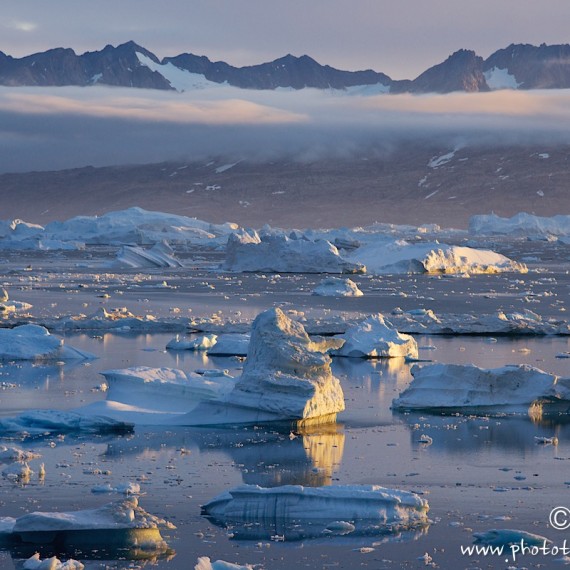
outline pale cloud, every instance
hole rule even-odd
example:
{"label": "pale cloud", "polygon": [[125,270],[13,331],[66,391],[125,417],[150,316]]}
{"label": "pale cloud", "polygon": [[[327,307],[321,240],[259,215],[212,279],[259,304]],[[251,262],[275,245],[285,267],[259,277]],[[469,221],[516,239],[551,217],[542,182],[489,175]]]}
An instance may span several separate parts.
{"label": "pale cloud", "polygon": [[255,160],[340,158],[381,153],[397,144],[426,140],[452,148],[459,145],[549,143],[570,142],[570,90],[544,91],[502,91],[487,93],[454,93],[446,95],[410,95],[350,96],[345,93],[308,89],[300,91],[254,91],[221,86],[182,93],[97,86],[93,87],[23,88],[0,87],[0,172],[68,168],[89,165],[95,166],[215,157],[245,158]]}
{"label": "pale cloud", "polygon": [[243,124],[269,124],[294,123],[303,121],[307,118],[301,114],[241,99],[213,100],[190,100],[179,94],[159,94],[140,90],[135,94],[119,95],[116,90],[124,94],[124,90],[93,88],[91,93],[73,88],[57,90],[41,89],[24,91],[8,88],[0,91],[0,110],[24,114],[45,115],[80,115],[94,117],[172,123],[190,123],[220,125]]}
{"label": "pale cloud", "polygon": [[38,28],[38,24],[30,21],[18,20],[11,20],[3,23],[3,26],[6,28],[27,33],[36,31]]}

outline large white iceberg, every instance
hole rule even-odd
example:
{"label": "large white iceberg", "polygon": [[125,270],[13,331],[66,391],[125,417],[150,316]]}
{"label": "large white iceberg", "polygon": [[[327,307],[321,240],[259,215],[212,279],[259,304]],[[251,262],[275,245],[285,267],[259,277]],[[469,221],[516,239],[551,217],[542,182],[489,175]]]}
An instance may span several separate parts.
{"label": "large white iceberg", "polygon": [[344,410],[344,397],[340,382],[332,374],[330,366],[331,358],[325,353],[329,348],[341,346],[339,342],[323,340],[312,341],[301,324],[290,319],[278,307],[266,311],[257,316],[252,326],[251,337],[248,354],[241,377],[230,395],[230,401],[235,406],[268,412],[276,415],[275,419],[294,419],[303,421],[318,420],[334,420],[338,412]]}
{"label": "large white iceberg", "polygon": [[432,242],[424,242],[412,243],[402,240],[393,240],[382,237],[352,251],[346,258],[364,264],[370,274],[428,273],[468,273],[473,274],[511,272],[527,273],[526,265],[514,261],[501,254],[488,250],[484,250]]}
{"label": "large white iceberg", "polygon": [[415,339],[409,335],[400,333],[379,313],[370,316],[363,321],[349,327],[347,331],[339,337],[345,341],[342,347],[331,354],[336,356],[363,358],[418,357],[418,348]]}
{"label": "large white iceberg", "polygon": [[81,240],[88,244],[114,245],[131,244],[153,244],[165,240],[171,243],[187,244],[192,243],[202,244],[215,243],[222,243],[230,232],[236,230],[238,226],[230,223],[218,225],[183,216],[160,212],[148,211],[138,207],[133,207],[125,210],[110,212],[100,216],[78,216],[63,222],[51,222],[45,227],[45,231],[49,236],[65,241]]}
{"label": "large white iceberg", "polygon": [[106,416],[144,425],[217,425],[274,421],[293,421],[299,424],[332,422],[336,419],[336,414],[344,409],[344,396],[339,380],[332,375],[330,365],[331,359],[326,353],[329,349],[341,347],[343,340],[333,339],[312,341],[302,325],[289,319],[280,309],[270,309],[257,316],[253,324],[247,359],[241,377],[236,380],[224,374],[210,375],[187,374],[180,370],[139,367],[105,372],[109,387],[106,401],[93,403],[79,410],[80,414]]}
{"label": "large white iceberg", "polygon": [[432,364],[412,367],[413,382],[393,402],[393,407],[399,409],[434,409],[438,410],[453,409],[488,408],[498,407],[502,410],[515,409],[528,409],[532,406],[540,406],[544,403],[568,399],[567,380],[561,380],[556,376],[527,365],[511,365],[493,369],[483,369],[472,365]]}
{"label": "large white iceberg", "polygon": [[[342,485],[311,488],[298,485],[288,485],[266,488],[255,485],[241,485],[219,495],[202,507],[203,513],[220,523],[230,525],[234,528],[239,525],[254,527],[257,534],[282,535],[287,539],[299,535],[298,527],[306,529],[305,535],[324,535],[341,522],[347,523],[342,527],[348,532],[359,534],[391,532],[428,524],[428,502],[415,493],[372,485]],[[306,527],[311,524],[312,529]]]}
{"label": "large white iceberg", "polygon": [[0,329],[0,360],[41,360],[45,361],[62,360],[93,359],[95,355],[64,345],[64,340],[51,335],[47,329],[38,325],[27,324],[19,326],[12,329]]}
{"label": "large white iceberg", "polygon": [[570,215],[558,215],[550,217],[542,217],[522,212],[510,218],[503,218],[493,214],[471,216],[469,223],[469,232],[475,235],[499,235],[524,236],[570,236]]}
{"label": "large white iceberg", "polygon": [[293,233],[289,236],[279,232],[265,232],[259,233],[255,230],[243,231],[233,233],[229,236],[226,248],[226,257],[224,268],[231,271],[248,272],[258,272],[262,271],[291,273],[361,273],[365,271],[365,267],[357,262],[349,261],[341,256],[337,248],[326,240],[311,240],[302,235]]}

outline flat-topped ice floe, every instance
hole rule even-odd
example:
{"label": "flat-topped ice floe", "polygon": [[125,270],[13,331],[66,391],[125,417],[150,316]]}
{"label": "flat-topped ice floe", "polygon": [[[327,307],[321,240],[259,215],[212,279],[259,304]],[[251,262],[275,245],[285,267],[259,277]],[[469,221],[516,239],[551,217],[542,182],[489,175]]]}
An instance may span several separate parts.
{"label": "flat-topped ice floe", "polygon": [[442,410],[497,409],[501,411],[527,411],[531,409],[538,414],[544,405],[558,403],[570,411],[570,379],[561,379],[556,376],[527,365],[513,365],[492,369],[482,369],[473,365],[433,364],[412,367],[413,380],[407,389],[393,401],[393,408],[408,410],[420,409],[429,410]]}
{"label": "flat-topped ice floe", "polygon": [[127,548],[135,547],[149,551],[164,551],[167,547],[160,533],[161,528],[176,528],[172,524],[147,512],[139,506],[137,497],[130,497],[120,501],[106,504],[100,508],[66,512],[33,512],[14,519],[7,517],[0,519],[0,538],[18,542],[39,544],[56,543],[60,546],[93,547],[109,546]]}
{"label": "flat-topped ice floe", "polygon": [[432,242],[424,242],[412,243],[402,240],[394,240],[385,237],[381,237],[356,249],[347,255],[347,259],[361,263],[366,266],[368,274],[413,274],[432,273],[455,274],[459,273],[476,274],[510,272],[527,273],[527,267],[491,250],[476,249]]}
{"label": "flat-topped ice floe", "polygon": [[506,235],[519,237],[534,236],[570,236],[570,215],[558,215],[550,217],[542,217],[522,212],[510,218],[503,218],[493,214],[471,216],[469,223],[469,233],[476,235]]}
{"label": "flat-topped ice floe", "polygon": [[344,396],[339,380],[332,375],[330,365],[331,359],[326,353],[329,349],[341,347],[343,341],[335,339],[310,340],[302,325],[289,319],[280,309],[270,309],[257,316],[253,324],[247,359],[241,376],[236,380],[223,373],[199,375],[191,375],[179,370],[140,367],[105,372],[109,387],[106,401],[95,403],[78,410],[80,414],[106,416],[143,425],[220,425],[277,421],[290,421],[299,424],[332,422],[336,420],[336,414],[344,409]]}
{"label": "flat-topped ice floe", "polygon": [[341,348],[331,353],[335,356],[363,358],[418,357],[418,348],[415,339],[409,335],[400,333],[379,313],[369,317],[365,320],[349,327],[347,331],[339,337],[345,341]]}
{"label": "flat-topped ice floe", "polygon": [[321,281],[317,287],[313,290],[312,294],[317,296],[340,297],[357,297],[364,295],[355,282],[348,278],[344,279],[332,277],[328,277]]}
{"label": "flat-topped ice floe", "polygon": [[0,360],[36,360],[41,361],[95,359],[95,355],[65,345],[63,340],[50,334],[48,330],[40,325],[21,325],[11,329],[0,329]]}
{"label": "flat-topped ice floe", "polygon": [[197,563],[194,567],[194,570],[254,570],[254,566],[248,564],[244,565],[240,565],[219,560],[212,562],[209,557],[203,556],[205,557],[199,557]]}
{"label": "flat-topped ice floe", "polygon": [[342,527],[344,533],[365,534],[380,534],[399,531],[428,524],[428,502],[415,493],[372,485],[343,485],[312,488],[298,485],[288,485],[270,488],[266,488],[255,485],[241,485],[219,495],[202,507],[204,513],[215,521],[247,533],[247,527],[254,527],[255,534],[251,537],[282,535],[287,539],[291,539],[309,536],[323,536],[340,527],[341,522],[345,523]]}
{"label": "flat-topped ice floe", "polygon": [[254,230],[242,230],[229,236],[226,248],[226,257],[224,268],[229,271],[250,272],[319,273],[361,273],[365,271],[365,267],[358,262],[350,261],[342,257],[336,247],[326,240],[312,240],[294,233],[288,236],[281,232],[258,232]]}
{"label": "flat-topped ice floe", "polygon": [[86,433],[127,433],[132,431],[133,425],[119,420],[94,415],[88,416],[69,411],[47,410],[32,410],[15,417],[0,418],[0,431],[7,433],[20,433],[36,436],[53,433],[81,432]]}

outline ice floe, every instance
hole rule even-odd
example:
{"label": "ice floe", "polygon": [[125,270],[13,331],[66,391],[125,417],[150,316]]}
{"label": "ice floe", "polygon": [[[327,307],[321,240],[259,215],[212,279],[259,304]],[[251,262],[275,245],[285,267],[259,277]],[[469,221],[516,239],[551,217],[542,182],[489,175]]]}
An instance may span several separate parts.
{"label": "ice floe", "polygon": [[251,335],[247,333],[235,333],[231,334],[222,334],[218,335],[215,343],[211,347],[207,349],[207,354],[214,356],[228,356],[232,355],[239,356],[245,356],[247,355],[251,338]]}
{"label": "ice floe", "polygon": [[185,340],[180,338],[178,334],[174,339],[170,340],[166,346],[166,349],[171,350],[205,351],[213,347],[217,341],[217,335],[213,334],[204,334],[206,335],[201,335],[191,340]]}
{"label": "ice floe", "polygon": [[242,537],[247,537],[248,527],[254,532],[253,537],[280,535],[289,540],[301,537],[325,535],[332,531],[331,527],[338,529],[339,522],[343,520],[342,533],[367,534],[381,534],[398,531],[428,524],[428,502],[415,493],[371,485],[342,485],[311,488],[298,485],[288,485],[266,488],[255,485],[241,485],[219,495],[203,506],[203,512],[215,521],[225,525],[231,525],[232,529],[242,533]]}
{"label": "ice floe", "polygon": [[358,262],[349,261],[341,256],[337,248],[328,241],[319,239],[311,240],[302,234],[292,233],[288,236],[282,232],[272,231],[258,232],[254,230],[241,230],[230,235],[226,248],[226,257],[224,268],[229,271],[250,272],[258,272],[262,271],[292,273],[361,273],[365,271],[364,266]]}
{"label": "ice floe", "polygon": [[550,217],[542,217],[522,212],[510,218],[503,218],[494,214],[471,216],[469,223],[469,233],[476,235],[493,235],[497,234],[502,235],[521,236],[570,236],[570,215],[558,215]]}
{"label": "ice floe", "polygon": [[54,410],[31,410],[18,416],[4,418],[0,418],[0,430],[6,433],[16,433],[37,436],[53,433],[79,432],[90,433],[126,433],[132,431],[133,425],[106,417],[93,416],[87,417],[74,412]]}
{"label": "ice floe", "polygon": [[244,565],[240,565],[219,560],[212,562],[209,557],[203,556],[205,557],[199,557],[197,563],[194,567],[194,570],[253,570],[253,566],[249,564]]}
{"label": "ice floe", "polygon": [[0,329],[0,360],[19,360],[50,361],[90,359],[96,358],[95,355],[65,345],[63,340],[50,334],[45,327],[29,324],[7,329]]}
{"label": "ice floe", "polygon": [[358,288],[358,285],[348,278],[344,279],[332,277],[328,277],[321,281],[318,286],[314,289],[312,294],[317,296],[340,297],[358,297],[363,295],[362,291]]}
{"label": "ice floe", "polygon": [[10,447],[10,448],[0,445],[0,463],[25,462],[41,457],[41,455],[37,453],[30,451],[23,450],[19,448]]}
{"label": "ice floe", "polygon": [[393,401],[393,408],[400,409],[467,410],[477,408],[494,408],[501,411],[523,411],[532,408],[537,414],[545,404],[563,401],[566,408],[570,405],[569,381],[527,365],[511,365],[493,369],[483,369],[472,365],[434,364],[413,366],[411,372],[413,380],[407,389],[402,392],[398,398]]}
{"label": "ice floe", "polygon": [[550,543],[551,541],[545,537],[524,531],[512,529],[492,529],[484,532],[473,533],[476,543],[495,546],[505,546],[524,543],[525,546],[542,546]]}
{"label": "ice floe", "polygon": [[138,499],[132,496],[123,500],[106,504],[99,508],[64,512],[34,512],[15,518],[3,517],[0,521],[0,537],[6,540],[28,543],[54,543],[67,546],[111,546],[127,548],[135,547],[148,551],[165,551],[167,547],[160,533],[161,528],[174,529],[174,525],[145,511],[138,503]]}
{"label": "ice floe", "polygon": [[362,358],[418,357],[418,348],[415,339],[409,335],[400,333],[379,313],[370,316],[363,321],[349,327],[345,333],[339,337],[345,341],[342,347],[331,354],[335,356],[353,357]]}

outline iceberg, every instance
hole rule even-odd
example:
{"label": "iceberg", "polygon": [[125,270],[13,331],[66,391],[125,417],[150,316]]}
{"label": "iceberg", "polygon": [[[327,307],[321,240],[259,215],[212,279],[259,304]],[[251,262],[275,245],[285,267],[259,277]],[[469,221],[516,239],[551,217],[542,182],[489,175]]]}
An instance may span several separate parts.
{"label": "iceberg", "polygon": [[558,215],[550,217],[542,217],[522,212],[510,218],[503,218],[493,214],[471,216],[469,223],[469,232],[474,235],[503,235],[519,237],[534,236],[570,236],[570,215]]}
{"label": "iceberg", "polygon": [[370,316],[365,320],[349,327],[345,333],[339,337],[345,341],[341,348],[332,352],[333,356],[364,358],[380,358],[405,357],[418,358],[418,348],[415,339],[409,335],[400,333],[379,313]]}
{"label": "iceberg", "polygon": [[227,334],[222,334],[218,336],[215,343],[210,348],[206,349],[208,354],[212,356],[247,356],[251,338],[250,334],[229,333]]}
{"label": "iceberg", "polygon": [[526,265],[514,261],[501,254],[492,251],[430,242],[411,243],[403,240],[393,240],[381,237],[353,251],[346,257],[352,261],[362,263],[370,274],[413,274],[432,273],[455,274],[459,273],[476,274],[510,272],[527,273]]}
{"label": "iceberg", "polygon": [[289,237],[283,233],[267,231],[260,233],[254,230],[241,230],[230,235],[226,247],[226,258],[224,266],[226,270],[238,272],[259,272],[308,273],[363,273],[366,269],[361,263],[349,261],[341,256],[337,248],[328,241],[319,239],[313,240],[309,239],[303,235],[299,236],[293,232]]}
{"label": "iceberg", "polygon": [[160,533],[161,528],[172,529],[176,527],[165,520],[150,514],[140,507],[136,497],[132,496],[117,502],[109,503],[99,508],[66,512],[34,512],[15,518],[5,517],[0,520],[0,539],[37,544],[57,543],[59,547],[98,548],[103,544],[113,547],[130,548],[135,547],[150,551],[165,551],[167,547]]}
{"label": "iceberg", "polygon": [[138,246],[123,246],[118,253],[115,264],[120,266],[134,269],[151,268],[172,268],[183,267],[182,263],[174,257],[174,251],[165,240],[154,245],[149,249],[144,249]]}
{"label": "iceberg", "polygon": [[446,410],[480,408],[499,408],[502,412],[511,409],[529,409],[529,407],[539,407],[544,403],[559,400],[568,400],[568,393],[564,380],[559,381],[558,377],[527,365],[511,365],[493,369],[484,369],[471,365],[435,364],[422,366],[416,365],[410,370],[414,380],[392,403],[393,408],[406,410],[423,409]]}
{"label": "iceberg", "polygon": [[318,286],[314,289],[312,294],[318,296],[341,297],[356,297],[363,296],[362,292],[358,287],[356,283],[349,279],[342,279],[333,277],[329,277],[321,281]]}
{"label": "iceberg", "polygon": [[253,323],[247,359],[241,376],[236,380],[225,374],[190,375],[177,369],[138,367],[104,372],[109,386],[106,401],[93,403],[79,410],[80,414],[105,416],[145,425],[220,425],[274,421],[292,421],[299,425],[335,422],[337,412],[344,410],[344,396],[339,380],[333,376],[330,367],[331,359],[325,352],[342,345],[342,340],[334,339],[311,340],[301,324],[291,320],[278,307],[259,314]]}
{"label": "iceberg", "polygon": [[218,225],[183,216],[160,212],[148,211],[138,207],[133,207],[125,210],[109,212],[101,216],[78,216],[62,222],[51,222],[45,228],[45,233],[50,237],[64,241],[83,240],[86,244],[97,245],[122,245],[126,244],[147,245],[154,244],[165,240],[170,243],[186,245],[190,244],[219,246],[224,244],[229,234],[239,228],[236,224],[229,223]]}
{"label": "iceberg", "polygon": [[415,493],[372,485],[342,485],[311,488],[298,485],[288,485],[266,488],[255,485],[241,485],[219,495],[202,507],[203,513],[219,524],[231,525],[233,530],[242,531],[247,538],[248,526],[254,532],[250,538],[279,535],[288,540],[310,536],[328,535],[333,527],[338,529],[340,521],[352,525],[342,524],[343,533],[350,532],[356,534],[384,534],[427,525],[428,502]]}
{"label": "iceberg", "polygon": [[11,329],[0,329],[0,360],[29,360],[40,361],[94,359],[94,355],[65,345],[63,340],[50,334],[46,328],[38,325],[27,324],[15,327]]}
{"label": "iceberg", "polygon": [[229,397],[229,401],[235,406],[262,411],[275,415],[275,419],[294,419],[303,422],[313,420],[334,421],[338,412],[344,410],[344,396],[339,380],[332,375],[330,365],[331,359],[325,352],[332,347],[337,348],[340,344],[332,340],[312,341],[300,323],[291,320],[278,308],[272,308],[258,315],[253,323],[247,361],[244,365],[243,373]]}

